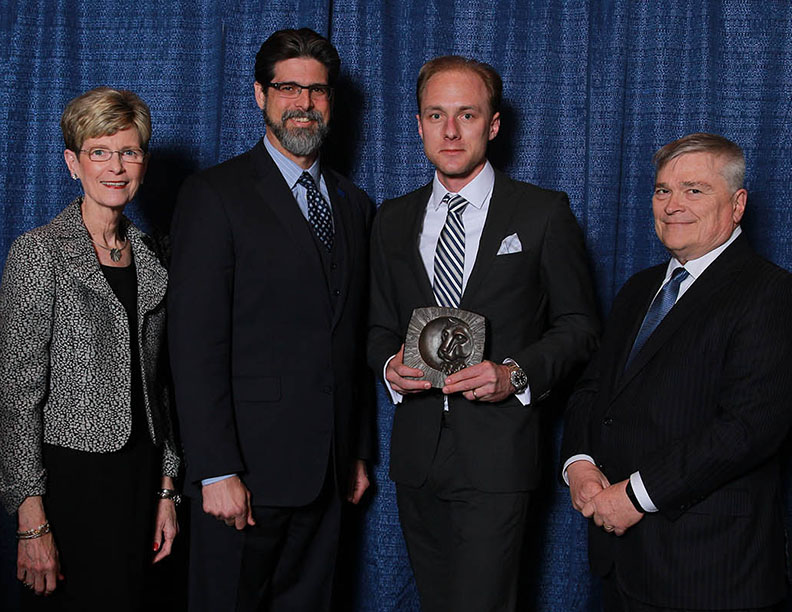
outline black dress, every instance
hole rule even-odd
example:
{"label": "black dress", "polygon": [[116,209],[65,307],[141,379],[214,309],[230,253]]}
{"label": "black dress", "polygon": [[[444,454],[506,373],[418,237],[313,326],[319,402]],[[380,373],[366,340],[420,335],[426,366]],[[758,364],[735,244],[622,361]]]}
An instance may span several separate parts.
{"label": "black dress", "polygon": [[[157,503],[155,495],[161,478],[160,452],[152,443],[146,420],[137,332],[137,286],[135,265],[124,267],[101,266],[103,274],[127,313],[130,335],[132,432],[126,445],[116,452],[104,453],[86,452],[45,444],[43,450],[43,460],[47,473],[47,491],[44,497],[44,508],[58,548],[63,578],[52,597],[40,597],[23,590],[23,609],[48,611],[137,611],[149,608],[146,595],[148,576],[151,567],[154,521]],[[127,347],[117,347],[121,354]]]}

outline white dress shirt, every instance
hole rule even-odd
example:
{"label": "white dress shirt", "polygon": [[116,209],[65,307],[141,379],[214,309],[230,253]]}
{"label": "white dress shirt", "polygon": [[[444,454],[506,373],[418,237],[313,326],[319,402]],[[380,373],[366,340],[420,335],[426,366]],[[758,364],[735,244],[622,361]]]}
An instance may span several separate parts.
{"label": "white dress shirt", "polygon": [[[485,224],[495,180],[495,173],[488,160],[481,171],[456,194],[447,190],[440,181],[435,171],[432,192],[428,201],[419,239],[419,251],[431,286],[434,280],[434,260],[438,241],[446,220],[448,206],[442,202],[446,194],[459,195],[469,202],[462,215],[465,232],[465,251],[462,290],[463,294],[476,260],[481,237]],[[524,405],[530,404],[530,388],[526,387],[524,391],[514,396]],[[400,403],[404,396],[394,390],[385,382],[394,405]],[[385,381],[385,373],[392,357],[384,365],[383,378]],[[448,409],[447,398],[444,398],[444,408]],[[508,359],[504,362],[514,363]]]}

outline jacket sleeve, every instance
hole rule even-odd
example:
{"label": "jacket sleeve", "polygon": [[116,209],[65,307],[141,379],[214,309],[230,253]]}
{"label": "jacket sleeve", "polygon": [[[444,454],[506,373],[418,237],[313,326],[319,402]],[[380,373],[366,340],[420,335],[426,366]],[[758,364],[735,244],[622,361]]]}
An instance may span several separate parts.
{"label": "jacket sleeve", "polygon": [[546,294],[548,304],[546,329],[539,340],[510,356],[517,362],[527,375],[531,391],[532,403],[541,400],[561,380],[568,376],[574,367],[585,364],[598,343],[599,326],[590,272],[582,232],[569,206],[566,194],[559,193],[557,199],[552,205],[542,240],[540,270],[542,286]]}
{"label": "jacket sleeve", "polygon": [[792,278],[785,271],[764,278],[761,287],[753,286],[748,308],[734,314],[727,347],[721,363],[713,364],[714,375],[720,376],[715,415],[700,427],[647,455],[636,467],[653,502],[663,514],[673,519],[718,489],[762,465],[778,452],[792,425],[792,411],[789,406],[792,395],[792,323],[789,316],[792,306]]}
{"label": "jacket sleeve", "polygon": [[[178,475],[181,464],[181,460],[175,438],[175,429],[173,421],[172,388],[167,384],[163,384],[160,394],[161,398],[159,406],[162,411],[162,417],[166,430],[162,446],[161,472],[163,476],[167,476],[174,478]],[[163,380],[167,381],[171,377],[163,376]],[[166,361],[163,367],[169,372]]]}
{"label": "jacket sleeve", "polygon": [[172,251],[168,308],[168,332],[170,357],[174,383],[176,404],[187,469],[187,482],[197,482],[204,478],[245,471],[237,439],[237,434],[231,387],[231,336],[235,257],[231,226],[223,205],[222,196],[200,176],[194,176],[187,180],[180,193],[172,230]]}
{"label": "jacket sleeve", "polygon": [[399,319],[395,297],[397,289],[393,283],[385,251],[385,230],[386,217],[390,210],[387,203],[383,203],[374,220],[371,236],[370,259],[370,292],[368,344],[368,362],[375,375],[380,379],[385,362],[399,350],[403,340],[399,333]]}
{"label": "jacket sleeve", "polygon": [[599,353],[597,353],[589,363],[576,385],[573,393],[569,399],[564,416],[564,429],[561,448],[561,466],[573,455],[585,454],[591,456],[592,452],[589,437],[589,427],[591,415],[600,386]]}
{"label": "jacket sleeve", "polygon": [[366,276],[370,271],[370,234],[372,226],[374,211],[374,205],[365,193],[360,192],[360,205],[362,209],[365,225],[364,246],[365,260],[362,267],[366,278],[365,290],[362,297],[363,305],[363,312],[367,314],[364,319],[358,322],[358,335],[355,342],[364,349],[360,351],[361,361],[359,368],[361,375],[360,386],[361,400],[359,408],[359,428],[357,440],[357,458],[371,462],[375,460],[376,444],[376,402],[373,376],[366,363],[367,318],[370,291],[369,287],[370,277]]}
{"label": "jacket sleeve", "polygon": [[52,331],[54,297],[55,293],[53,263],[49,250],[40,238],[28,233],[17,239],[12,245],[6,263],[0,293],[0,496],[8,513],[13,513],[26,497],[45,494],[46,482],[42,459],[43,429],[42,408],[47,398],[49,374],[49,354]]}

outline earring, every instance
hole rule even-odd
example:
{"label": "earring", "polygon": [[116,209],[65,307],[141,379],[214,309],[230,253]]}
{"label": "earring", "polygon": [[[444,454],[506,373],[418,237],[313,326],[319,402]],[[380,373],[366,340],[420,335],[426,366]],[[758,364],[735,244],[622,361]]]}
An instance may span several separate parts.
{"label": "earring", "polygon": [[77,174],[72,172],[71,177],[73,180],[77,180],[78,178]]}

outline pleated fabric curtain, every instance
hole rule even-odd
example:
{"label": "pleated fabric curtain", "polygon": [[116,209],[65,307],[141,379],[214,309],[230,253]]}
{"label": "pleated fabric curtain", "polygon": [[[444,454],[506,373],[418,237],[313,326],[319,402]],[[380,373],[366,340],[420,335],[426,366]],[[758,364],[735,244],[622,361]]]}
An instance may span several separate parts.
{"label": "pleated fabric curtain", "polygon": [[[604,314],[617,290],[632,273],[667,257],[653,233],[650,204],[653,182],[652,153],[666,142],[693,131],[718,132],[738,142],[747,151],[749,203],[743,226],[756,249],[784,267],[792,268],[791,211],[787,193],[792,171],[792,4],[784,0],[299,0],[118,0],[0,0],[0,264],[15,236],[50,219],[80,192],[64,168],[59,118],[67,100],[98,84],[132,89],[151,105],[154,126],[149,174],[130,215],[151,232],[166,236],[178,186],[188,174],[247,150],[263,133],[263,122],[253,97],[253,61],[261,42],[275,29],[308,26],[330,37],[344,63],[336,97],[332,136],[324,151],[325,160],[349,176],[378,203],[429,182],[432,170],[424,157],[416,126],[415,78],[424,60],[452,52],[490,62],[504,78],[504,103],[501,132],[489,151],[493,164],[517,178],[567,192],[585,234]],[[340,610],[411,611],[420,609],[398,522],[393,484],[387,478],[389,436],[394,407],[379,389],[379,462],[374,468],[375,490],[364,511],[356,511],[345,532]],[[567,491],[557,481],[561,404],[547,409],[546,477],[528,533],[523,590],[524,610],[584,612],[598,610],[598,590],[587,569],[584,521],[570,508]],[[14,518],[0,519],[0,608],[16,610]]]}

